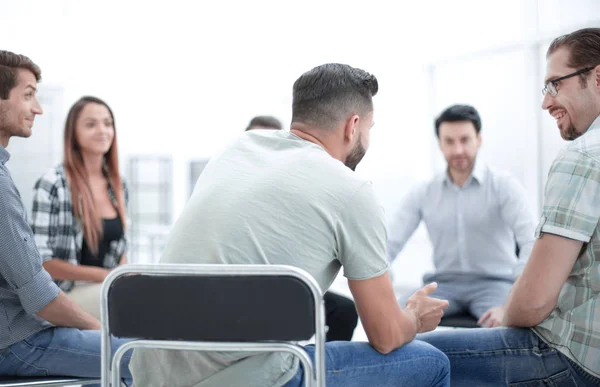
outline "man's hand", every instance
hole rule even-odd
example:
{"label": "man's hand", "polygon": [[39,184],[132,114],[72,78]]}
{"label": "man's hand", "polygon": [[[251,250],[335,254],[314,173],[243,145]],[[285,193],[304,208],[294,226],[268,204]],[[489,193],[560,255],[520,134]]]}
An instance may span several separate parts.
{"label": "man's hand", "polygon": [[485,312],[479,320],[477,324],[483,327],[489,328],[498,327],[502,325],[502,321],[504,317],[505,310],[503,305],[490,308],[487,312]]}
{"label": "man's hand", "polygon": [[437,288],[437,283],[433,282],[416,291],[406,302],[406,310],[413,312],[416,317],[418,330],[418,333],[423,333],[433,330],[438,326],[443,315],[443,309],[448,308],[450,303],[446,300],[442,300],[428,296]]}

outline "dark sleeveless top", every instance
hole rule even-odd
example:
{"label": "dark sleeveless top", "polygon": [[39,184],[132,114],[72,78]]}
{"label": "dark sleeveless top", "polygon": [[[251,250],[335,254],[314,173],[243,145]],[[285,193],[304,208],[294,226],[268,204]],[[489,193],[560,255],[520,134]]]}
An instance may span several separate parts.
{"label": "dark sleeveless top", "polygon": [[103,237],[99,244],[98,254],[94,255],[90,250],[84,237],[83,244],[81,254],[81,258],[80,265],[103,267],[104,257],[109,250],[111,242],[120,240],[123,236],[123,228],[121,220],[119,216],[112,219],[103,219]]}

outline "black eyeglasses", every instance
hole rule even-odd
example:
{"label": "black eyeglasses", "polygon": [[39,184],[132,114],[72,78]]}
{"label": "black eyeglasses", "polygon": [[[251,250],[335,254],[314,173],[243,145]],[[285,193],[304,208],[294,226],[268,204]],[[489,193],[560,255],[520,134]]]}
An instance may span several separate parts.
{"label": "black eyeglasses", "polygon": [[589,71],[595,67],[587,67],[570,74],[548,81],[545,86],[541,91],[543,96],[544,96],[548,93],[553,96],[555,96],[558,94],[558,90],[556,88],[559,82],[566,79],[582,74]]}

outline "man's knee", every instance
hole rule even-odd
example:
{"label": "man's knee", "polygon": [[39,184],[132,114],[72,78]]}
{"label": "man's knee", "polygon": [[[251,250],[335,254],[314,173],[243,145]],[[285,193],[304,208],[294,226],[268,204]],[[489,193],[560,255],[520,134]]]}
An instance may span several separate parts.
{"label": "man's knee", "polygon": [[442,380],[450,376],[450,361],[446,354],[439,349],[428,343],[417,340],[412,340],[414,344],[419,346],[419,355],[422,359],[422,364],[429,365],[432,373],[434,373],[437,379]]}
{"label": "man's knee", "polygon": [[436,385],[443,380],[449,380],[450,376],[450,367],[451,369],[450,361],[446,354],[440,350],[432,346],[433,350],[429,353],[433,374],[432,376],[434,377]]}
{"label": "man's knee", "polygon": [[[417,370],[412,370],[420,373],[421,382],[426,383],[426,385],[449,385],[450,369],[450,361],[446,354],[439,349],[428,343],[420,340],[414,340],[399,349],[406,352],[396,354],[404,359],[409,359],[416,360],[418,364]],[[444,380],[448,381],[448,384],[441,384]]]}

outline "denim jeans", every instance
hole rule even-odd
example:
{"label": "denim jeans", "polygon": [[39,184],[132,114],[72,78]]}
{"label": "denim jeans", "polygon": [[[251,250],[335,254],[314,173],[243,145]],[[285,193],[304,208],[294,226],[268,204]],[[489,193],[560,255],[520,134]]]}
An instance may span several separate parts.
{"label": "denim jeans", "polygon": [[[386,355],[381,354],[372,348],[370,344],[363,342],[327,342],[325,348],[326,386],[331,387],[355,387],[376,386],[381,387],[404,386],[415,386],[424,387],[433,386],[446,387],[450,386],[450,370],[448,360],[445,355],[428,344],[415,340]],[[304,387],[304,373],[301,365],[294,378],[287,383],[284,387]],[[314,346],[311,345],[304,347],[310,358],[314,360]]]}
{"label": "denim jeans", "polygon": [[[31,336],[0,351],[0,375],[19,376],[49,376],[56,375],[60,376],[89,377],[99,378],[101,373],[101,332],[93,330],[80,330],[72,328],[55,327],[46,329]],[[131,385],[131,374],[128,368],[131,353],[124,355],[120,373],[128,385]],[[113,339],[112,346],[113,354],[118,347],[128,341],[121,339]]]}
{"label": "denim jeans", "polygon": [[548,345],[531,330],[527,328],[500,328],[458,329],[432,332],[416,336],[418,339],[428,342],[442,351],[448,356],[451,366],[451,383],[453,387],[470,386],[507,386],[516,387],[557,386],[600,386],[600,380],[587,373],[561,353]]}

